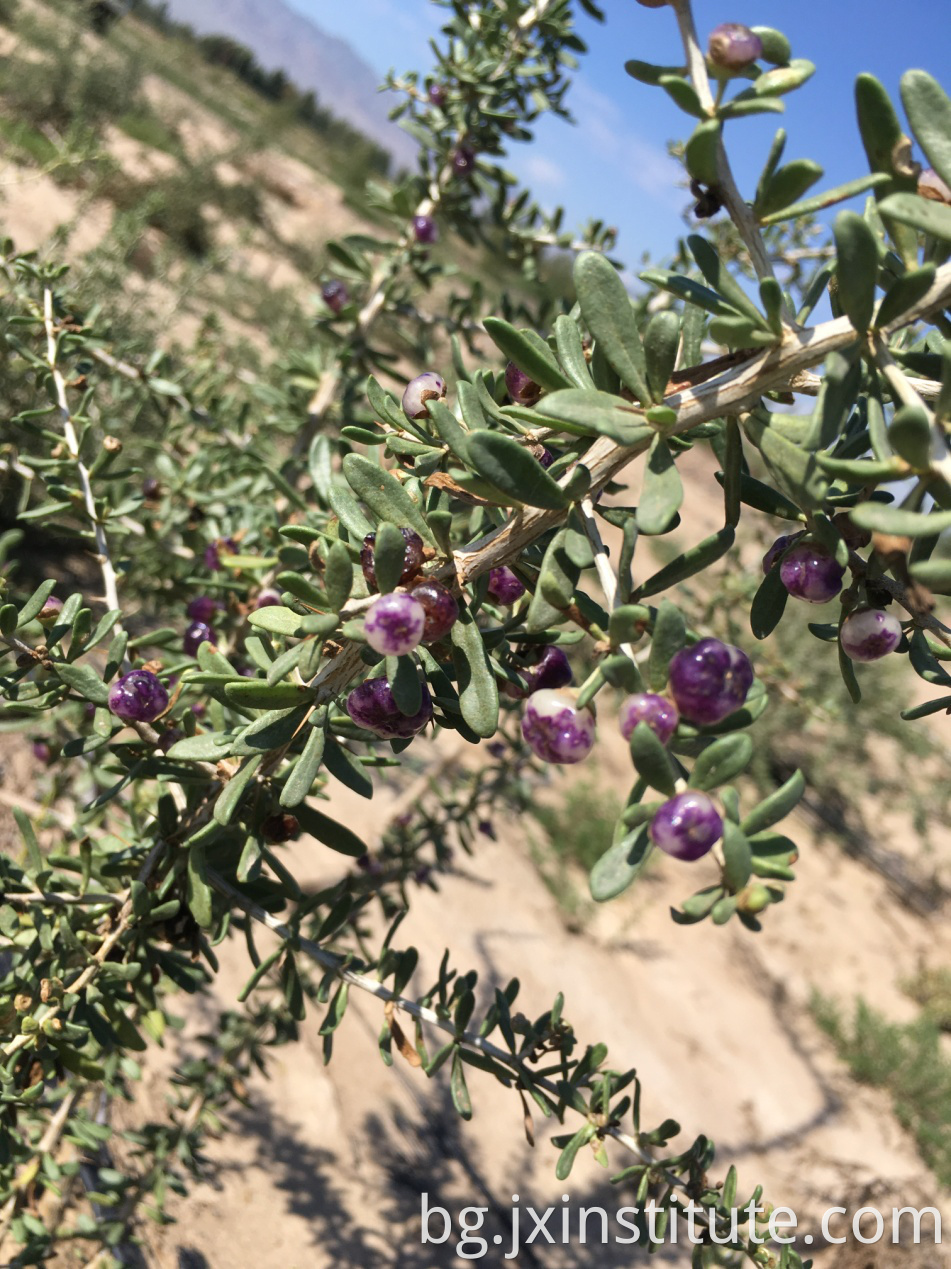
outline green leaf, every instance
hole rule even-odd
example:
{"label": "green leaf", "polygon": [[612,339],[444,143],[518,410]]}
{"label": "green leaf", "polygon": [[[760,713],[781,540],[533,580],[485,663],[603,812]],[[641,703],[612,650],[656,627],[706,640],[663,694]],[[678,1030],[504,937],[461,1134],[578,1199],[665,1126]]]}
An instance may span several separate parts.
{"label": "green leaf", "polygon": [[385,519],[378,525],[373,550],[374,568],[380,593],[385,594],[393,591],[400,581],[406,557],[406,542],[399,528]]}
{"label": "green leaf", "polygon": [[651,269],[639,274],[640,279],[651,285],[667,291],[689,304],[694,305],[717,316],[728,317],[737,317],[737,310],[721,296],[695,279],[667,270]]}
{"label": "green leaf", "polygon": [[753,756],[753,742],[747,734],[733,734],[718,739],[701,752],[690,775],[690,786],[705,791],[733,781],[747,766]]}
{"label": "green leaf", "polygon": [[858,704],[861,700],[861,689],[857,679],[853,662],[847,655],[839,641],[838,646],[838,663],[841,676],[853,703]]}
{"label": "green leaf", "polygon": [[947,184],[951,186],[951,100],[936,79],[924,70],[914,69],[906,72],[901,78],[901,96],[908,117],[915,135],[935,171]]}
{"label": "green leaf", "polygon": [[604,435],[622,445],[636,445],[653,436],[655,431],[644,423],[643,414],[634,406],[611,394],[594,390],[568,389],[545,396],[537,409],[539,426],[551,420],[554,427],[561,423],[570,424],[577,433],[583,435]]}
{"label": "green leaf", "polygon": [[328,500],[332,510],[354,541],[361,543],[372,530],[372,526],[349,489],[339,482],[335,481],[328,486]]}
{"label": "green leaf", "polygon": [[479,628],[470,610],[462,609],[458,620],[452,628],[453,659],[459,688],[459,696],[463,719],[477,736],[484,738],[492,737],[498,728],[499,714],[499,700],[498,687]]}
{"label": "green leaf", "polygon": [[636,521],[639,532],[646,535],[662,534],[669,528],[683,501],[683,486],[668,444],[664,438],[658,435],[653,441],[645,471],[641,494],[637,509]]}
{"label": "green leaf", "polygon": [[285,636],[298,637],[303,634],[302,622],[304,617],[290,609],[275,605],[270,605],[262,609],[252,612],[248,616],[249,624],[258,629]]}
{"label": "green leaf", "polygon": [[177,761],[216,762],[230,754],[236,738],[232,734],[208,732],[179,740],[171,746],[166,756]]}
{"label": "green leaf", "polygon": [[934,264],[928,263],[919,268],[910,269],[890,286],[879,306],[875,316],[875,327],[882,328],[899,320],[905,312],[919,302],[927,292],[934,280],[936,270]]}
{"label": "green leaf", "polygon": [[766,325],[764,316],[734,277],[727,265],[722,262],[718,254],[707,240],[693,233],[687,237],[687,244],[701,272],[709,285],[737,312],[747,317],[756,328],[765,329]]}
{"label": "green leaf", "polygon": [[791,812],[801,799],[805,790],[805,780],[801,771],[797,770],[789,779],[759,804],[741,823],[742,830],[749,837],[761,832],[782,820]]}
{"label": "green leaf", "polygon": [[470,434],[467,446],[468,459],[477,472],[499,489],[521,503],[550,510],[562,510],[569,504],[565,494],[531,453],[514,439],[502,433],[484,430]]}
{"label": "green leaf", "polygon": [[635,59],[630,59],[624,63],[626,73],[639,82],[655,86],[659,84],[662,77],[673,75],[682,75],[685,67],[681,66],[658,65]]}
{"label": "green leaf", "polygon": [[[758,25],[751,28],[754,33],[759,36],[763,47],[762,60],[778,66],[788,64],[791,56],[791,46],[787,37],[781,32],[774,28]],[[732,1206],[732,1202],[727,1206]]]}
{"label": "green leaf", "polygon": [[349,454],[344,457],[342,465],[343,473],[354,492],[375,514],[381,520],[388,520],[395,524],[413,529],[426,541],[435,546],[435,539],[418,505],[410,496],[397,478],[374,462],[358,454]]}
{"label": "green leaf", "polygon": [[225,784],[214,805],[213,816],[216,822],[224,826],[231,822],[249,785],[252,781],[263,759],[263,754],[257,754],[246,759],[236,773]]}
{"label": "green leaf", "polygon": [[457,1050],[453,1055],[450,1079],[450,1090],[454,1106],[462,1119],[469,1120],[472,1116],[472,1107],[466,1081],[464,1065]]}
{"label": "green leaf", "polygon": [[298,806],[309,794],[323,759],[325,736],[323,727],[310,728],[310,733],[300,756],[297,760],[282,789],[280,799],[281,807],[290,808]]}
{"label": "green leaf", "polygon": [[394,700],[401,713],[411,717],[417,714],[422,704],[422,689],[415,659],[410,655],[395,657],[386,657],[387,678],[392,691]]}
{"label": "green leaf", "polygon": [[828,207],[857,196],[870,190],[879,188],[891,184],[891,178],[881,173],[873,173],[868,176],[858,178],[818,194],[787,207],[781,211],[761,217],[761,224],[769,225],[807,215],[812,215]]}
{"label": "green leaf", "polygon": [[728,552],[735,540],[735,528],[727,526],[686,551],[655,573],[635,590],[636,597],[640,599],[662,592],[707,568]]}
{"label": "green leaf", "polygon": [[199,926],[204,929],[210,928],[213,922],[213,893],[207,880],[205,860],[205,847],[199,844],[191,845],[188,855],[186,875],[187,881],[187,900],[189,908]]}
{"label": "green leaf", "polygon": [[652,691],[659,691],[665,686],[668,676],[668,666],[671,659],[686,643],[686,628],[683,616],[679,609],[667,599],[661,601],[655,620],[648,665],[648,681]]}
{"label": "green leaf", "polygon": [[595,902],[604,902],[617,896],[633,883],[645,866],[653,848],[646,825],[641,825],[612,846],[600,857],[591,870],[589,881],[590,892]]}
{"label": "green leaf", "polygon": [[285,709],[273,710],[259,717],[236,736],[232,753],[245,755],[250,752],[261,751],[265,752],[279,748],[291,742],[310,712],[310,705],[306,705]]}
{"label": "green leaf", "polygon": [[331,775],[360,796],[368,799],[372,797],[373,789],[372,781],[365,768],[358,758],[337,742],[336,738],[327,733],[325,740],[324,765]]}
{"label": "green leaf", "polygon": [[758,588],[751,605],[750,616],[751,631],[757,639],[767,638],[782,620],[789,594],[781,580],[779,568],[774,566],[766,575]]}
{"label": "green leaf", "polygon": [[331,607],[336,613],[345,605],[352,591],[354,572],[354,565],[346,545],[342,542],[336,541],[330,546],[325,560],[324,587]]}
{"label": "green leaf", "polygon": [[[817,462],[814,454],[806,452],[781,435],[777,424],[754,413],[743,419],[743,425],[748,437],[759,450],[772,476],[789,493],[796,504],[808,509],[818,509],[822,504],[829,484]],[[742,482],[745,488],[751,488],[746,482]]]}
{"label": "green leaf", "polygon": [[[741,473],[739,483],[741,501],[757,510],[776,517],[793,521],[803,521],[803,515],[799,508],[790,500],[770,486],[759,481],[745,473]],[[716,472],[716,480],[722,485],[724,481],[723,472]]]}
{"label": "green leaf", "polygon": [[512,361],[543,389],[554,390],[570,386],[571,381],[561,370],[553,353],[534,331],[518,330],[509,323],[499,318],[487,317],[483,322],[486,332],[507,359]]}
{"label": "green leaf", "polygon": [[556,316],[553,327],[558,356],[566,374],[576,388],[590,390],[593,385],[585,356],[581,335],[576,322],[565,313]]}
{"label": "green leaf", "polygon": [[732,893],[737,893],[747,885],[752,874],[752,854],[749,842],[743,831],[730,821],[725,821],[722,847],[724,859],[723,878]]}
{"label": "green leaf", "polygon": [[942,558],[914,561],[910,566],[910,572],[912,577],[926,586],[937,594],[951,594],[951,559]]}
{"label": "green leaf", "polygon": [[633,762],[638,774],[649,786],[670,797],[675,793],[675,773],[667,750],[650,727],[644,722],[639,722],[630,737],[630,749]]}
{"label": "green leaf", "polygon": [[56,579],[48,579],[41,584],[22,607],[17,624],[17,628],[21,628],[36,618],[41,611],[56,585]]}
{"label": "green leaf", "polygon": [[787,65],[778,66],[758,76],[748,91],[760,97],[772,97],[784,95],[796,89],[809,80],[815,72],[816,67],[810,60],[798,58],[790,60]]}
{"label": "green leaf", "polygon": [[690,80],[679,74],[660,76],[657,84],[664,89],[679,108],[689,115],[699,119],[706,119],[707,115]]}
{"label": "green leaf", "polygon": [[[457,458],[464,462],[467,460],[467,445],[470,432],[463,428],[452,411],[444,402],[433,400],[428,403],[430,417],[440,438]],[[460,404],[471,430],[474,426],[472,416],[476,415],[476,421],[480,427],[485,425],[485,420],[481,410],[477,393],[472,385],[459,385],[466,390],[460,393]]]}
{"label": "green leaf", "polygon": [[719,155],[722,132],[722,124],[720,120],[707,118],[698,124],[685,146],[684,158],[689,176],[706,186],[715,186],[719,180]]}
{"label": "green leaf", "polygon": [[793,160],[777,170],[769,180],[754,204],[754,215],[758,218],[778,212],[800,200],[803,196],[823,175],[823,169],[819,164],[807,159]]}
{"label": "green leaf", "polygon": [[270,710],[283,709],[302,704],[314,699],[314,691],[310,686],[288,682],[269,684],[263,680],[254,680],[242,679],[224,684],[224,691],[227,697],[239,705]]}
{"label": "green leaf", "polygon": [[58,678],[81,696],[99,706],[104,706],[108,704],[109,689],[92,667],[73,663],[54,662],[54,668]]}
{"label": "green leaf", "polygon": [[569,531],[563,529],[557,533],[548,546],[539,573],[536,593],[541,594],[545,601],[560,611],[565,611],[573,601],[576,587],[580,576],[580,565],[571,558],[566,549]]}
{"label": "green leaf", "polygon": [[863,333],[871,326],[875,301],[875,293],[878,270],[878,251],[874,235],[865,219],[857,213],[846,210],[838,213],[833,226],[837,255],[838,296],[843,310],[856,330]]}
{"label": "green leaf", "polygon": [[919,537],[939,533],[951,527],[951,510],[943,511],[917,512],[875,501],[867,501],[852,509],[850,516],[853,522],[858,526],[872,531],[911,537]]}
{"label": "green leaf", "polygon": [[881,202],[879,209],[881,213],[901,223],[946,241],[951,241],[951,207],[934,200],[923,198],[914,193],[903,192],[890,195]]}
{"label": "green leaf", "polygon": [[669,380],[675,369],[680,340],[681,323],[679,314],[671,309],[656,312],[649,321],[644,338],[644,349],[647,379],[652,399],[659,403],[663,401]]}
{"label": "green leaf", "polygon": [[895,452],[915,469],[925,471],[930,467],[933,440],[931,425],[928,412],[923,405],[902,405],[896,410],[892,420],[888,427],[888,439]]}
{"label": "green leaf", "polygon": [[333,850],[353,858],[358,858],[367,853],[367,846],[356,833],[346,826],[308,805],[298,804],[294,812],[303,833],[316,839]]}
{"label": "green leaf", "polygon": [[582,315],[587,326],[611,366],[642,404],[647,404],[650,399],[646,381],[644,354],[629,296],[614,266],[600,252],[583,252],[575,259],[574,280]]}

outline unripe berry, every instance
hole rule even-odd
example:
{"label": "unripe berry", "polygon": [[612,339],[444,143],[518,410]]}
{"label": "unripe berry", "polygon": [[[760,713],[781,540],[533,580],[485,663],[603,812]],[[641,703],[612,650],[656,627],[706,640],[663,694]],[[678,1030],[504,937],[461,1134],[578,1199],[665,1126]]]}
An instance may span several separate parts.
{"label": "unripe berry", "polygon": [[397,706],[386,678],[380,677],[363,682],[349,694],[346,704],[347,712],[357,726],[373,732],[382,738],[391,739],[409,738],[417,734],[431,720],[433,711],[431,698],[424,684],[420,710],[413,716],[404,715]]}
{"label": "unripe berry", "polygon": [[708,45],[708,57],[715,66],[730,71],[741,71],[762,56],[763,46],[760,37],[748,27],[739,23],[723,23],[714,28],[710,35]]}
{"label": "unripe berry", "polygon": [[151,722],[164,712],[169,702],[168,692],[154,673],[145,669],[132,671],[118,679],[111,687],[108,697],[108,706],[111,712],[124,721]]}
{"label": "unripe berry", "polygon": [[744,703],[754,678],[753,669],[748,657],[739,649],[714,638],[707,638],[680,650],[671,660],[669,670],[670,691],[681,716],[691,722],[702,725],[715,724],[734,712]]}
{"label": "unripe berry", "polygon": [[713,802],[705,793],[688,789],[663,804],[655,814],[649,829],[650,839],[664,852],[683,861],[695,861],[708,853],[723,834],[723,821]]}
{"label": "unripe berry", "polygon": [[521,726],[524,739],[536,755],[546,762],[565,765],[577,763],[585,758],[593,747],[595,736],[595,718],[588,708],[577,708],[574,693],[546,689],[535,692],[528,698]]}
{"label": "unripe berry", "polygon": [[428,417],[428,408],[426,403],[430,400],[443,400],[446,394],[446,383],[440,375],[432,371],[426,371],[411,380],[404,391],[401,402],[403,411],[412,420]]}
{"label": "unripe berry", "polygon": [[951,205],[951,189],[943,179],[937,174],[933,168],[925,168],[920,173],[918,179],[917,192],[920,196],[933,201],[938,201]]}
{"label": "unripe berry", "polygon": [[195,621],[186,628],[183,639],[183,649],[186,655],[194,657],[203,642],[214,642],[215,635],[211,626],[204,622]]}
{"label": "unripe berry", "polygon": [[458,603],[449,590],[437,581],[428,579],[414,587],[410,593],[413,599],[422,607],[425,614],[425,623],[422,640],[426,644],[435,642],[447,635],[458,618]]}
{"label": "unripe berry", "polygon": [[438,227],[432,216],[426,215],[418,215],[413,218],[412,224],[415,241],[421,245],[434,245],[438,240],[439,234]]}
{"label": "unripe berry", "polygon": [[781,535],[772,544],[764,555],[762,561],[762,568],[764,575],[768,573],[779,558],[802,534]]}
{"label": "unripe berry", "polygon": [[650,693],[638,693],[628,697],[621,706],[619,717],[621,731],[625,738],[629,741],[638,724],[642,722],[646,724],[662,743],[666,745],[674,733],[679,722],[679,715],[676,707],[671,700],[661,695]]}
{"label": "unripe berry", "polygon": [[[404,584],[418,572],[423,558],[423,541],[413,530],[404,527],[400,530],[406,544],[402,571],[399,580],[399,584]],[[361,550],[361,564],[364,576],[370,589],[374,591],[378,588],[373,556],[376,534],[371,532],[365,537]]]}
{"label": "unripe berry", "polygon": [[186,608],[186,614],[191,620],[210,624],[221,606],[218,602],[207,596],[197,596],[190,601]]}
{"label": "unripe berry", "polygon": [[541,394],[541,387],[513,362],[509,361],[506,366],[504,375],[507,392],[514,403],[529,406],[533,405],[539,398]]}
{"label": "unripe berry", "polygon": [[554,645],[548,645],[535,665],[521,670],[522,676],[527,680],[529,693],[545,690],[555,690],[566,687],[572,682],[573,674],[568,658],[562,648]]}
{"label": "unripe berry", "polygon": [[845,570],[823,545],[813,542],[802,542],[788,550],[780,565],[780,579],[791,596],[809,603],[820,604],[828,602],[840,592]]}
{"label": "unripe berry", "polygon": [[875,661],[894,651],[901,640],[902,632],[900,622],[895,616],[880,609],[867,608],[854,611],[842,623],[840,634],[842,649],[852,660],[863,662]]}
{"label": "unripe berry", "polygon": [[489,575],[488,594],[499,603],[506,606],[514,604],[525,592],[525,586],[513,571],[503,566],[491,570]]}
{"label": "unripe berry", "polygon": [[37,616],[37,620],[44,625],[50,625],[54,623],[58,617],[63,607],[63,601],[53,595],[49,595],[45,601]]}
{"label": "unripe berry", "polygon": [[329,281],[322,286],[321,294],[325,303],[335,315],[339,314],[349,300],[349,291],[342,281],[334,279]]}
{"label": "unripe berry", "polygon": [[374,650],[386,656],[398,656],[407,654],[419,645],[422,640],[425,627],[426,615],[422,606],[407,593],[391,593],[381,597],[373,603],[367,613],[364,630],[367,641]]}

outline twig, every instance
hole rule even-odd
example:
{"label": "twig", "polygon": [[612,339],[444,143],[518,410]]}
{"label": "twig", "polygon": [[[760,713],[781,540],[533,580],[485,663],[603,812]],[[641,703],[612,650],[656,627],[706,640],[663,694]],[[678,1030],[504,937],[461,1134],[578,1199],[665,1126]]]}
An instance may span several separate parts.
{"label": "twig", "polygon": [[932,434],[932,450],[930,470],[951,484],[951,456],[948,451],[948,440],[942,428],[937,425],[934,414],[909,378],[894,359],[884,339],[877,332],[872,335],[871,346],[875,362],[884,376],[896,399],[903,405],[910,405],[921,409],[927,418]]}
{"label": "twig", "polygon": [[14,1183],[14,1193],[10,1195],[0,1214],[0,1244],[2,1244],[11,1223],[35,1174],[34,1165],[36,1160],[55,1149],[65,1130],[70,1116],[81,1096],[81,1089],[75,1087],[63,1099],[32,1154],[30,1161],[23,1165]]}
{"label": "twig", "polygon": [[[617,608],[619,600],[619,584],[617,575],[610,561],[608,549],[604,543],[594,516],[593,503],[591,497],[585,497],[579,505],[579,515],[593,550],[595,566],[607,604],[609,612]],[[621,645],[621,651],[633,661],[636,657],[633,645],[625,643]]]}

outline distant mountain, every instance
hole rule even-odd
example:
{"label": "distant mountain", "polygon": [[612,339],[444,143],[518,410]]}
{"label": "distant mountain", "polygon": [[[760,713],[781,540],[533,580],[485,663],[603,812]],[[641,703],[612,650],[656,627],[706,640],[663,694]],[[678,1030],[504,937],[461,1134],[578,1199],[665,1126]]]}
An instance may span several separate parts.
{"label": "distant mountain", "polygon": [[400,163],[411,163],[416,148],[412,140],[386,116],[397,98],[378,93],[379,77],[347,42],[331,35],[279,0],[167,0],[169,15],[202,33],[225,34],[249,47],[267,70],[282,69],[299,88],[313,90],[321,103],[388,149]]}

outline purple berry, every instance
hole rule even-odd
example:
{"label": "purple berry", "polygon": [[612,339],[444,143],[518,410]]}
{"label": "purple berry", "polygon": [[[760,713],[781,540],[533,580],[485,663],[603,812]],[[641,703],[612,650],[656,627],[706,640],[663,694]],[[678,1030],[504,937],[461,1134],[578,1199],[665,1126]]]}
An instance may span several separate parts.
{"label": "purple berry", "polygon": [[349,291],[343,282],[335,279],[323,284],[321,293],[324,302],[335,315],[339,314],[349,300]]}
{"label": "purple berry", "polygon": [[413,217],[412,225],[415,241],[421,245],[434,245],[438,240],[439,234],[438,227],[433,217],[426,215],[418,215]]}
{"label": "purple berry", "polygon": [[668,854],[683,861],[694,861],[706,855],[723,834],[723,821],[711,799],[704,793],[688,789],[663,804],[656,813],[649,828],[649,834],[655,845]]}
{"label": "purple berry", "polygon": [[411,716],[404,715],[397,706],[388,682],[384,677],[364,681],[348,695],[346,705],[347,711],[355,724],[386,739],[410,738],[418,733],[431,720],[433,711],[431,698],[424,685],[421,705],[418,712]]}
{"label": "purple berry", "polygon": [[879,659],[894,651],[901,640],[902,631],[899,619],[881,609],[868,609],[856,610],[843,620],[840,634],[842,649],[853,661],[871,662]]}
{"label": "purple berry", "polygon": [[42,764],[47,765],[52,761],[52,752],[49,745],[44,741],[40,740],[32,741],[32,752],[35,759]]}
{"label": "purple berry", "polygon": [[784,556],[780,565],[780,577],[783,585],[791,596],[809,603],[822,604],[834,598],[841,590],[845,570],[823,545],[812,542],[803,542],[791,547]]}
{"label": "purple berry", "polygon": [[528,683],[528,693],[544,690],[557,690],[568,686],[572,682],[573,674],[569,661],[563,649],[554,645],[548,645],[535,665],[522,669],[521,673]]}
{"label": "purple berry", "polygon": [[452,160],[452,166],[455,173],[459,175],[469,175],[475,166],[475,154],[473,150],[466,146],[459,146],[454,153]]}
{"label": "purple berry", "polygon": [[144,498],[149,501],[154,501],[160,496],[161,490],[161,485],[157,478],[153,477],[144,477],[142,484],[142,493]]}
{"label": "purple berry", "polygon": [[424,610],[425,620],[422,642],[428,644],[443,638],[451,629],[458,618],[458,603],[449,590],[436,580],[426,580],[413,588],[410,595]]}
{"label": "purple berry", "polygon": [[717,723],[737,710],[745,701],[755,675],[748,657],[739,649],[714,638],[705,638],[692,646],[681,649],[671,660],[669,668],[670,691],[681,716],[693,723],[704,725]]}
{"label": "purple berry", "polygon": [[204,552],[204,561],[205,567],[212,571],[220,571],[221,567],[220,554],[223,550],[231,554],[236,554],[238,549],[237,544],[234,539],[230,538],[220,539],[208,545]]}
{"label": "purple berry", "polygon": [[169,702],[168,692],[153,672],[143,669],[131,671],[116,681],[109,691],[108,704],[109,710],[124,722],[151,722],[164,712]]}
{"label": "purple berry", "polygon": [[491,570],[489,575],[488,594],[499,603],[506,606],[514,604],[525,592],[525,586],[512,570],[503,566]]}
{"label": "purple berry", "polygon": [[443,85],[434,82],[429,88],[427,94],[429,103],[437,108],[441,108],[446,103],[446,91]]}
{"label": "purple berry", "polygon": [[213,620],[221,605],[216,601],[207,596],[197,596],[188,603],[185,614],[193,621],[209,624]]}
{"label": "purple berry", "polygon": [[254,606],[256,610],[271,606],[281,606],[281,595],[273,591],[268,590],[261,593],[257,599]]}
{"label": "purple berry", "polygon": [[531,407],[538,400],[541,393],[541,387],[513,362],[509,361],[506,366],[504,375],[507,392],[514,403]]}
{"label": "purple berry", "polygon": [[[404,527],[400,530],[406,543],[403,568],[399,580],[399,584],[404,584],[417,573],[422,563],[424,549],[422,539],[413,530]],[[361,550],[361,563],[365,579],[371,590],[376,591],[378,586],[374,564],[373,553],[376,537],[376,533],[370,533],[365,537]]]}
{"label": "purple berry", "polygon": [[426,403],[430,400],[443,400],[446,394],[446,383],[437,372],[425,371],[411,380],[404,391],[401,404],[404,412],[410,420],[428,417],[428,408]]}
{"label": "purple berry", "polygon": [[395,656],[405,655],[417,647],[422,640],[427,616],[422,606],[407,593],[391,593],[381,597],[373,603],[367,613],[364,630],[367,641],[373,649],[384,655]]}
{"label": "purple berry", "polygon": [[679,722],[679,716],[676,706],[666,697],[650,693],[640,693],[629,696],[621,706],[619,717],[621,732],[628,741],[638,724],[642,722],[646,724],[662,743],[666,745],[674,733]]}
{"label": "purple berry", "polygon": [[542,447],[541,453],[537,456],[537,460],[544,469],[550,468],[554,461],[554,455],[546,447]]}
{"label": "purple berry", "polygon": [[945,181],[936,173],[934,169],[929,167],[922,170],[919,175],[917,189],[918,195],[927,199],[941,202],[951,205],[951,189]]}
{"label": "purple berry", "polygon": [[741,71],[762,56],[763,46],[760,37],[748,27],[739,23],[723,23],[714,28],[710,35],[708,45],[708,56],[714,66],[730,71]]}
{"label": "purple berry", "polygon": [[187,626],[183,639],[183,649],[186,655],[195,656],[201,644],[207,641],[214,642],[215,636],[212,627],[204,622],[196,621]]}
{"label": "purple berry", "polygon": [[802,535],[798,534],[791,534],[778,537],[763,556],[762,567],[764,575],[768,574],[781,555]]}
{"label": "purple berry", "polygon": [[574,764],[584,759],[592,749],[595,737],[595,719],[590,709],[578,709],[573,693],[545,689],[534,693],[528,698],[521,726],[524,739],[538,757],[547,762],[557,764]]}

